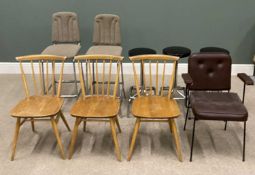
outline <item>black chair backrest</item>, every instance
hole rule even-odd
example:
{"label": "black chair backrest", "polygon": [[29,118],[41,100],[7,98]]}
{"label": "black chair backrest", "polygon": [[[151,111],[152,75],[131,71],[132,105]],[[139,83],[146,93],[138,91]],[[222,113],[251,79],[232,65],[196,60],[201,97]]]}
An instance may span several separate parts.
{"label": "black chair backrest", "polygon": [[207,52],[210,53],[208,52],[213,53],[224,53],[229,54],[231,53],[227,50],[223,48],[217,47],[205,47],[203,48],[202,49],[201,47],[200,52]]}
{"label": "black chair backrest", "polygon": [[195,53],[190,56],[188,60],[188,72],[193,80],[193,84],[191,85],[190,90],[207,90],[211,91],[230,90],[231,88],[231,63],[232,63],[230,55],[222,53]]}

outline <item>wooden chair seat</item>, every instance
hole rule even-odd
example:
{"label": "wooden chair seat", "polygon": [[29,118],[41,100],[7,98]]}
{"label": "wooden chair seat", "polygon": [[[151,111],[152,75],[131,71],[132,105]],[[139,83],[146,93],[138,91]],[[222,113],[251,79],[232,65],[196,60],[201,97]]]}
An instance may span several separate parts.
{"label": "wooden chair seat", "polygon": [[165,118],[175,118],[179,116],[180,115],[180,111],[177,102],[173,99],[169,99],[168,97],[156,96],[143,96],[136,98],[133,102],[132,109],[132,113],[135,117],[150,118],[154,118],[158,119]]}
{"label": "wooden chair seat", "polygon": [[63,104],[63,99],[55,96],[31,96],[29,97],[24,99],[19,102],[11,111],[11,116],[15,117],[26,118],[33,118],[50,117],[56,115],[60,110]]}
{"label": "wooden chair seat", "polygon": [[75,117],[96,118],[116,117],[118,114],[120,106],[120,100],[111,96],[88,96],[84,98],[80,98],[74,105],[71,110],[71,115]]}

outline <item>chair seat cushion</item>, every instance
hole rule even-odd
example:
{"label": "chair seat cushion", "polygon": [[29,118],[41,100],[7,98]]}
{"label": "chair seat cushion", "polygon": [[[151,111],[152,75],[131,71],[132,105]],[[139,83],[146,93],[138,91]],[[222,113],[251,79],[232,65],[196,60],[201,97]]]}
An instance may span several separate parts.
{"label": "chair seat cushion", "polygon": [[236,93],[228,93],[208,92],[192,92],[190,97],[191,99],[191,106],[196,119],[207,120],[214,120],[233,121],[246,121],[248,117],[248,114],[247,110]]}
{"label": "chair seat cushion", "polygon": [[49,46],[44,50],[43,51],[41,54],[56,55],[62,56],[66,56],[68,58],[72,58],[78,54],[81,47],[80,45],[76,44],[54,44]]}
{"label": "chair seat cushion", "polygon": [[173,47],[168,47],[164,48],[162,52],[166,55],[177,56],[181,58],[184,58],[190,56],[191,52],[192,51],[188,48],[179,46],[171,46]]}
{"label": "chair seat cushion", "polygon": [[201,48],[200,51],[201,52],[209,52],[214,53],[212,52],[218,53],[222,53],[229,54],[231,53],[227,50],[223,48],[217,47],[203,47],[205,48]]}
{"label": "chair seat cushion", "polygon": [[96,45],[98,46],[93,46],[89,48],[86,54],[89,55],[101,54],[104,55],[110,55],[121,56],[122,52],[122,47],[120,46],[116,46]]}
{"label": "chair seat cushion", "polygon": [[156,51],[152,49],[148,48],[134,48],[130,50],[129,49],[128,55],[131,56],[143,55],[150,54],[156,54]]}
{"label": "chair seat cushion", "polygon": [[167,97],[155,96],[142,96],[137,98],[133,101],[132,108],[132,113],[135,117],[150,118],[163,118],[174,118],[179,116],[180,115],[180,111],[177,102],[173,99],[168,99]]}
{"label": "chair seat cushion", "polygon": [[31,96],[29,97],[24,99],[19,102],[11,111],[11,116],[16,117],[26,117],[30,118],[37,117],[47,117],[56,115],[60,110],[63,104],[63,99],[61,98],[50,96]]}
{"label": "chair seat cushion", "polygon": [[81,97],[73,106],[71,110],[71,115],[75,117],[80,117],[91,118],[95,118],[93,117],[99,118],[114,117],[118,114],[120,106],[120,100],[111,96],[88,96],[84,98]]}

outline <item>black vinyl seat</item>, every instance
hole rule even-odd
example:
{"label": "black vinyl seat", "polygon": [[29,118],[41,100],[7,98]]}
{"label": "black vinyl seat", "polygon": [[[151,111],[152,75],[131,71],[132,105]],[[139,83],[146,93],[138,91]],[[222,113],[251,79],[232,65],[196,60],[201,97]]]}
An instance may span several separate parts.
{"label": "black vinyl seat", "polygon": [[203,52],[209,52],[214,53],[212,52],[219,53],[223,53],[230,54],[230,52],[226,49],[218,47],[204,47],[200,49],[200,53],[201,52],[205,53]]}
{"label": "black vinyl seat", "polygon": [[134,48],[130,50],[129,51],[128,53],[129,57],[134,56],[140,55],[151,54],[156,54],[156,51],[152,49],[148,48]]}
{"label": "black vinyl seat", "polygon": [[163,49],[162,53],[166,55],[177,56],[181,58],[184,58],[190,56],[191,52],[192,51],[188,48],[180,46],[173,46],[171,47],[167,47]]}

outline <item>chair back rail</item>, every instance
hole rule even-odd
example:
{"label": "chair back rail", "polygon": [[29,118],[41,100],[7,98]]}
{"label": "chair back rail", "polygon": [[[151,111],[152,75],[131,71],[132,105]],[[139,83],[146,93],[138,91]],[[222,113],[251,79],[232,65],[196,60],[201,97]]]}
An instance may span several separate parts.
{"label": "chair back rail", "polygon": [[[141,64],[142,69],[142,73],[144,81],[143,87],[142,87],[146,92],[146,88],[149,87],[149,94],[147,95],[153,95],[153,87],[155,87],[155,95],[160,96],[158,95],[163,96],[163,89],[166,85],[166,73],[167,75],[166,68],[167,64],[171,62],[173,63],[172,70],[168,75],[169,75],[169,84],[166,86],[169,86],[168,94],[168,98],[171,98],[171,95],[173,87],[175,76],[175,74],[176,64],[179,58],[178,57],[165,55],[154,54],[152,55],[141,55],[130,57],[129,57],[132,62],[133,69],[134,73],[134,78],[136,86],[136,89],[139,89],[139,79],[137,73],[136,64],[134,63],[138,63]],[[147,86],[146,75],[146,66],[148,70],[149,68],[149,82]],[[153,65],[157,66],[154,70],[156,70],[155,74],[155,78],[153,78]],[[138,97],[142,96],[141,95],[140,91],[137,91],[137,92]],[[160,82],[160,75],[162,76],[161,79],[161,85]],[[153,81],[155,81],[155,86],[153,85]],[[163,66],[162,70],[159,68]]]}
{"label": "chair back rail", "polygon": [[[25,55],[27,56],[22,56],[16,57],[16,60],[19,61],[19,62],[23,84],[26,96],[27,97],[31,96],[32,94],[37,95],[50,95],[55,96],[56,93],[57,97],[59,97],[60,96],[62,80],[63,76],[64,62],[66,58],[66,57],[62,56],[50,55]],[[60,62],[59,81],[57,89],[56,89],[55,85],[56,79],[56,62]],[[32,78],[32,82],[30,85],[27,79],[28,74],[31,74]],[[29,63],[27,67],[26,65],[26,71],[24,68],[24,63]],[[44,72],[44,68],[45,66],[45,70]],[[50,81],[51,78],[51,83]],[[33,93],[32,91],[33,88]],[[51,93],[50,91],[51,88]]]}
{"label": "chair back rail", "polygon": [[[120,70],[120,65],[123,58],[123,57],[119,56],[107,55],[80,55],[75,57],[75,61],[77,62],[79,69],[79,74],[81,85],[82,92],[82,96],[85,97],[88,95],[101,96],[111,96],[116,97],[117,95],[118,85]],[[111,85],[112,79],[115,74],[114,86],[112,94],[111,93]],[[93,78],[93,68],[95,65],[95,81]],[[86,83],[88,88],[88,92],[86,92]],[[87,65],[83,67],[83,63]],[[86,81],[85,79],[84,77],[86,77]]]}

